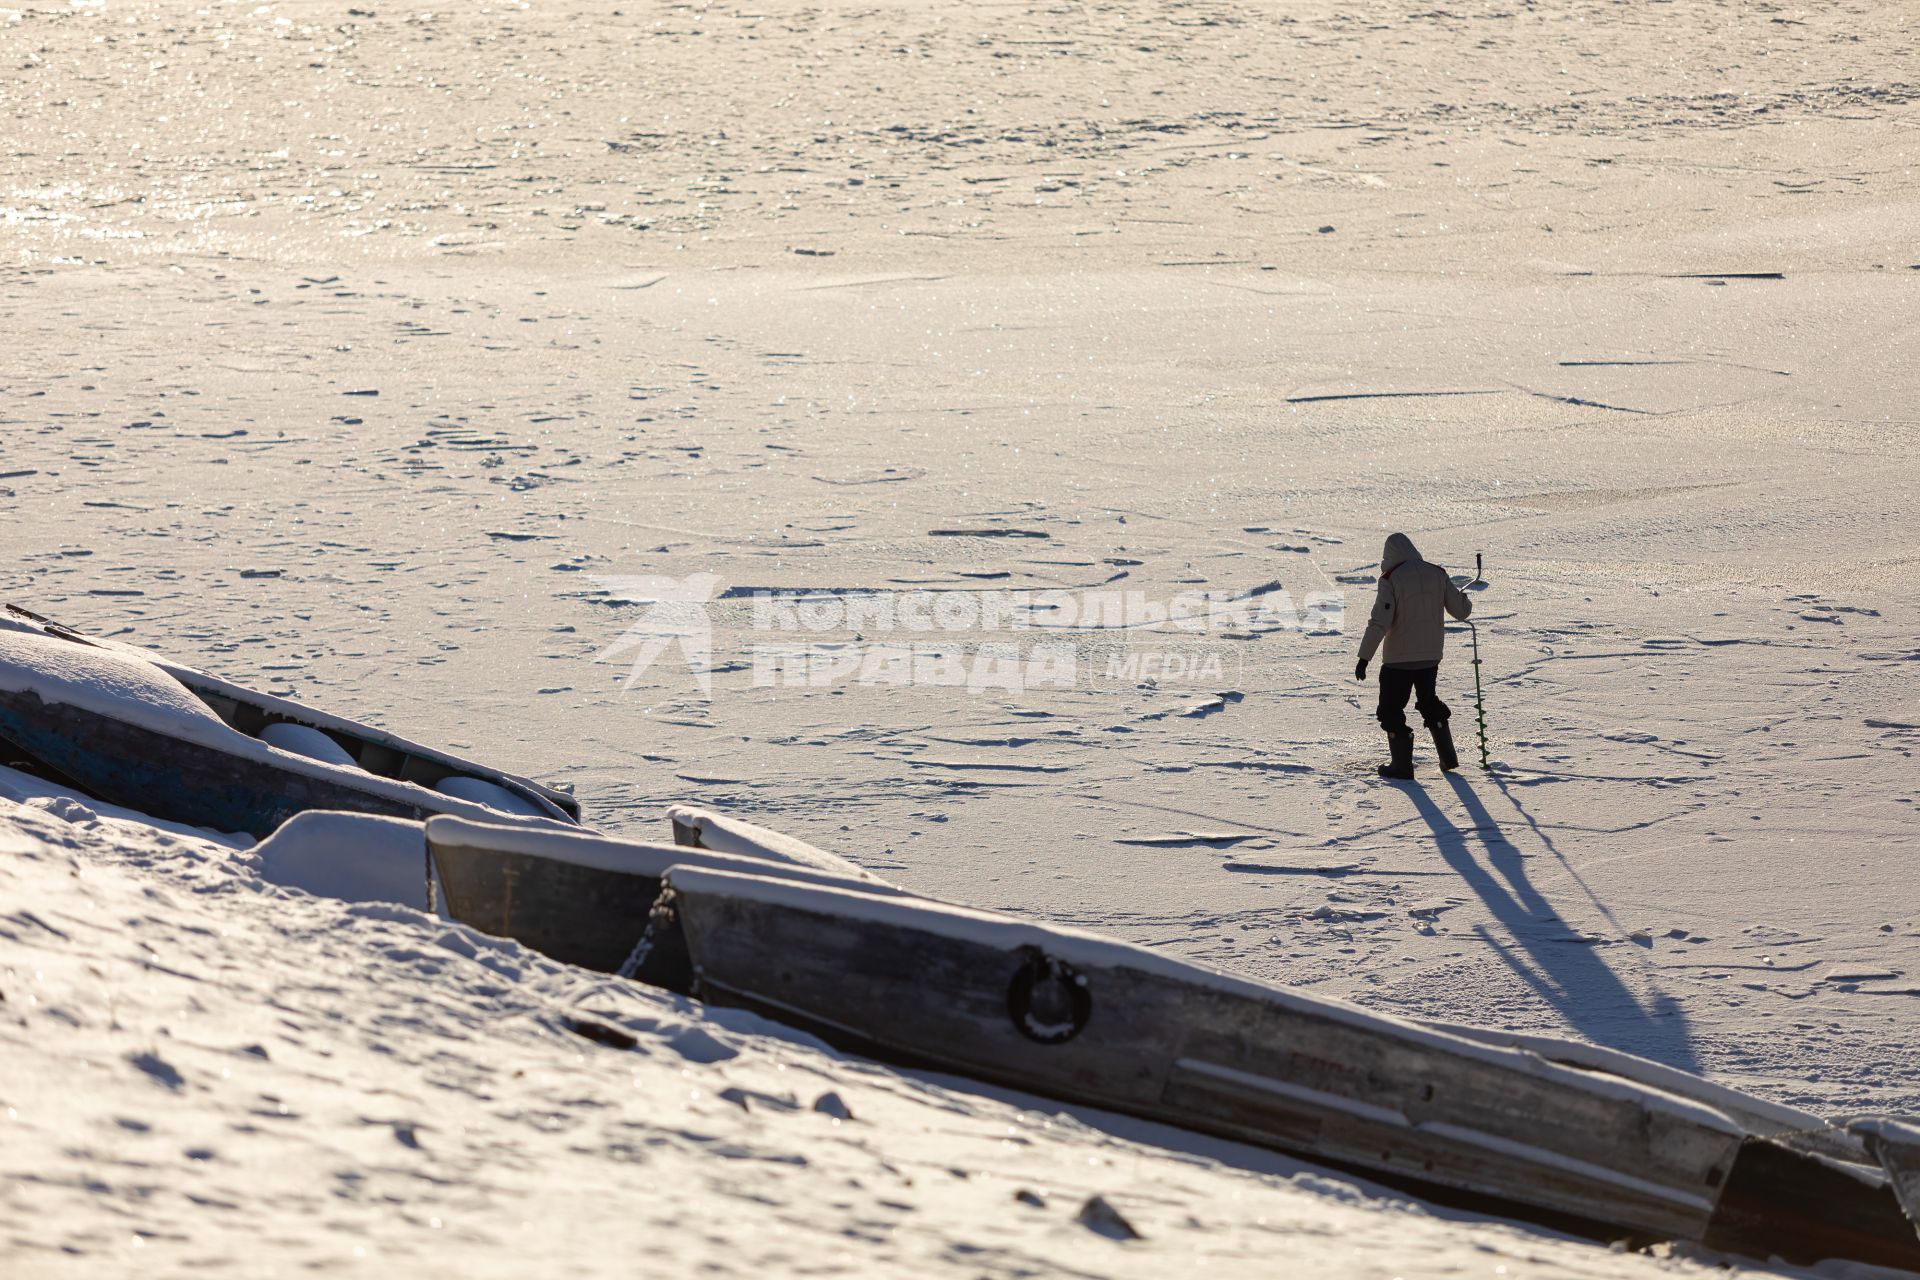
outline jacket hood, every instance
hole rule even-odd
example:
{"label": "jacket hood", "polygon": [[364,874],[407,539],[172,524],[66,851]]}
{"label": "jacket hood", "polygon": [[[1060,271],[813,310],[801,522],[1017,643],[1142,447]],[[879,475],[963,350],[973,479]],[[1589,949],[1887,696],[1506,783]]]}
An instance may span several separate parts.
{"label": "jacket hood", "polygon": [[1390,572],[1402,563],[1420,559],[1419,552],[1410,539],[1404,533],[1396,532],[1389,535],[1385,541],[1381,561],[1381,569],[1383,573]]}

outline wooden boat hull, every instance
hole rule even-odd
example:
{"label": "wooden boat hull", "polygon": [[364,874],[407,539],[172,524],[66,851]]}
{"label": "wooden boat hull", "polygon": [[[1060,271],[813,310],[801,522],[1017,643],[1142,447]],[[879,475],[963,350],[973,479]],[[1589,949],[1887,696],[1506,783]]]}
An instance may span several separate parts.
{"label": "wooden boat hull", "polygon": [[459,844],[430,844],[444,907],[453,918],[495,936],[509,938],[561,962],[603,972],[635,976],[628,966],[646,931],[649,914],[661,886],[659,870],[616,871],[572,865],[545,858]]}
{"label": "wooden boat hull", "polygon": [[[669,870],[655,928],[682,936],[697,997],[799,1025],[842,1047],[1270,1147],[1449,1199],[1600,1235],[1697,1240],[1763,1255],[1843,1256],[1909,1267],[1920,1261],[1920,1246],[1895,1205],[1848,1169],[1829,1186],[1826,1162],[1750,1137],[1723,1113],[1670,1093],[1277,988],[1230,978],[1126,944],[945,906],[682,868]],[[1790,1228],[1768,1224],[1767,1209],[1790,1204],[1795,1186],[1809,1198]],[[1819,1236],[1807,1217],[1832,1216],[1839,1201],[1855,1213],[1843,1228]]]}
{"label": "wooden boat hull", "polygon": [[628,977],[685,994],[692,984],[677,938],[658,948],[649,932],[651,914],[667,871],[676,865],[739,871],[830,885],[858,885],[883,894],[900,892],[876,881],[862,881],[835,868],[750,858],[676,845],[624,840],[590,834],[503,827],[445,817],[426,823],[427,845],[450,916],[496,936],[511,938],[562,962]]}
{"label": "wooden boat hull", "polygon": [[1715,1214],[1701,1240],[1710,1247],[1761,1258],[1776,1256],[1805,1265],[1836,1257],[1920,1273],[1920,1235],[1889,1180],[1868,1185],[1867,1170],[1846,1166],[1765,1140],[1748,1139],[1716,1204]]}
{"label": "wooden boat hull", "polygon": [[477,824],[428,822],[427,841],[447,912],[455,919],[495,936],[509,938],[562,962],[602,972],[636,976],[652,906],[659,895],[664,873],[683,853],[672,846],[632,844],[624,865],[591,865],[506,846],[500,831]]}

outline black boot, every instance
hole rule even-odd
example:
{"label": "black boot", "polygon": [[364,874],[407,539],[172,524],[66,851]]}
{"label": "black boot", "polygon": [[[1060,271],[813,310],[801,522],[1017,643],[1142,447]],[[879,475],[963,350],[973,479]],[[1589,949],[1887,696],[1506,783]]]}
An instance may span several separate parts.
{"label": "black boot", "polygon": [[1411,729],[1388,733],[1391,757],[1389,763],[1379,766],[1378,773],[1383,778],[1412,780],[1415,776],[1412,760],[1413,738]]}
{"label": "black boot", "polygon": [[1442,720],[1427,723],[1434,745],[1440,768],[1444,771],[1452,771],[1458,768],[1459,762],[1448,721]]}

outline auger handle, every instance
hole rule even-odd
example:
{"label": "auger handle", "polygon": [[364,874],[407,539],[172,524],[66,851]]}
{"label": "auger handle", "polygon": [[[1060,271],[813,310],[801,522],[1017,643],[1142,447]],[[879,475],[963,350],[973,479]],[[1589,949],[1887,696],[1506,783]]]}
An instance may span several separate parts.
{"label": "auger handle", "polygon": [[[1490,773],[1486,716],[1481,678],[1481,661],[1478,645],[1477,625],[1470,620],[1468,624],[1472,643],[1472,663],[1475,681],[1476,715],[1482,770]],[[1483,562],[1482,552],[1475,551],[1476,568],[1475,583],[1482,582]]]}

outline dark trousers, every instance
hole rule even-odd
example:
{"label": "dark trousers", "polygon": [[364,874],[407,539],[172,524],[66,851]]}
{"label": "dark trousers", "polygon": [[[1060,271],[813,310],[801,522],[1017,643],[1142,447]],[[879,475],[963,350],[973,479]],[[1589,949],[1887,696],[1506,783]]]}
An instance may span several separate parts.
{"label": "dark trousers", "polygon": [[1377,717],[1382,727],[1390,734],[1409,732],[1409,726],[1404,713],[1410,695],[1414,697],[1416,707],[1426,725],[1445,724],[1450,717],[1450,708],[1438,697],[1436,689],[1438,669],[1437,665],[1419,668],[1403,668],[1384,666],[1380,669]]}

